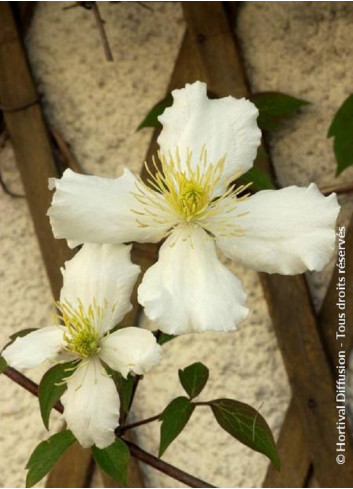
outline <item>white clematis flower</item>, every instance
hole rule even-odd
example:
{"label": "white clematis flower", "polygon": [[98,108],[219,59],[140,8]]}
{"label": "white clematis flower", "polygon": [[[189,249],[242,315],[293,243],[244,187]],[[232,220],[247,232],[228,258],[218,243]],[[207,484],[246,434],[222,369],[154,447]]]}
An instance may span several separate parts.
{"label": "white clematis flower", "polygon": [[129,253],[131,248],[123,245],[106,245],[86,244],[73,259],[67,262],[63,271],[64,281],[58,306],[64,325],[45,327],[17,339],[1,353],[9,365],[15,368],[33,368],[46,360],[55,361],[77,360],[78,366],[72,375],[66,379],[67,389],[61,399],[64,406],[64,417],[69,428],[83,447],[88,447],[94,444],[100,448],[104,448],[115,441],[114,429],[119,425],[120,405],[119,395],[112,378],[107,374],[102,361],[125,377],[131,372],[137,374],[144,374],[160,361],[161,349],[152,333],[136,327],[128,327],[109,333],[131,308],[130,295],[140,270],[138,266],[131,263]]}
{"label": "white clematis flower", "polygon": [[160,147],[160,163],[155,174],[151,172],[148,186],[127,171],[118,179],[109,179],[79,175],[67,170],[62,179],[52,182],[56,190],[49,213],[54,235],[58,238],[66,238],[73,245],[85,243],[157,242],[167,236],[161,248],[159,261],[147,271],[139,288],[139,300],[149,318],[154,320],[162,331],[173,334],[214,330],[232,331],[247,316],[246,297],[238,279],[217,259],[217,247],[227,256],[255,270],[272,273],[297,274],[309,270],[321,270],[329,260],[335,245],[335,223],[339,210],[336,196],[323,197],[314,183],[307,188],[291,187],[276,191],[262,191],[252,196],[245,193],[246,186],[235,187],[231,182],[252,167],[261,135],[256,122],[258,111],[250,101],[228,97],[216,100],[208,99],[205,83],[196,82],[173,92],[174,103],[159,119],[164,126],[158,140]]}

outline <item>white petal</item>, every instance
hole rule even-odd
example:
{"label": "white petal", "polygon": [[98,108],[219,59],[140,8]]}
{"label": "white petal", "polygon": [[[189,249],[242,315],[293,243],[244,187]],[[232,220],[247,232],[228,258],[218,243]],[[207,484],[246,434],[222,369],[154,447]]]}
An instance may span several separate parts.
{"label": "white petal", "polygon": [[158,262],[147,271],[138,291],[139,302],[145,307],[145,312],[149,318],[157,323],[159,329],[170,334],[178,334],[196,332],[202,332],[208,330],[227,331],[236,329],[237,325],[246,318],[248,311],[245,305],[246,296],[239,281],[217,258],[214,242],[201,228],[195,226],[189,229],[184,228],[174,231],[161,248]]}
{"label": "white petal", "polygon": [[33,368],[48,360],[58,359],[64,343],[63,336],[63,330],[58,326],[48,326],[50,327],[41,328],[22,337],[18,337],[13,343],[3,350],[1,354],[9,365],[14,368]]}
{"label": "white petal", "polygon": [[217,244],[224,254],[242,264],[256,270],[270,273],[293,274],[298,274],[308,270],[322,270],[332,255],[335,245],[335,223],[340,209],[335,193],[325,198],[314,183],[307,188],[301,188],[294,186],[275,191],[269,190],[259,192],[240,203],[235,213],[249,212],[244,216],[238,219],[234,217],[234,222],[239,223],[245,231],[245,237],[224,238],[217,240]]}
{"label": "white petal", "polygon": [[160,362],[161,354],[161,348],[158,344],[154,335],[149,331],[135,327],[126,327],[106,336],[101,342],[101,347],[100,358],[109,365],[112,369],[120,372],[125,378],[130,371],[139,374],[144,374]]}
{"label": "white petal", "polygon": [[68,427],[73,433],[79,442],[85,449],[95,444],[99,448],[105,448],[115,441],[114,429],[119,425],[120,403],[119,396],[113,380],[105,371],[98,358],[93,358],[79,365],[76,371],[71,375],[67,381],[67,389],[61,399],[64,406],[64,417]]}
{"label": "white petal", "polygon": [[60,297],[61,302],[68,302],[75,307],[79,301],[84,305],[85,309],[94,304],[104,308],[104,313],[97,326],[102,334],[120,322],[127,312],[131,310],[130,296],[140,271],[140,267],[132,263],[130,259],[130,252],[131,246],[106,244],[108,245],[85,244],[72,259],[66,262],[62,270],[64,281]]}
{"label": "white petal", "polygon": [[55,238],[69,239],[69,245],[74,246],[84,243],[121,243],[134,241],[143,242],[158,242],[169,226],[152,226],[144,227],[139,224],[138,215],[131,211],[141,211],[141,205],[132,194],[137,191],[137,178],[126,168],[124,173],[121,177],[113,179],[78,174],[66,169],[61,179],[51,179],[49,186],[56,189],[48,213]]}
{"label": "white petal", "polygon": [[162,153],[167,155],[170,151],[174,156],[177,147],[181,156],[181,163],[185,165],[186,171],[186,152],[192,150],[195,165],[203,147],[207,148],[207,160],[214,165],[222,158],[226,156],[223,181],[232,177],[239,171],[244,173],[251,168],[260,142],[261,134],[256,122],[258,111],[254,104],[244,98],[236,99],[230,96],[224,98],[210,100],[207,96],[207,87],[205,83],[197,82],[191,84],[186,84],[185,88],[172,91],[174,101],[172,107],[166,109],[159,119],[162,124],[163,128],[158,140]]}

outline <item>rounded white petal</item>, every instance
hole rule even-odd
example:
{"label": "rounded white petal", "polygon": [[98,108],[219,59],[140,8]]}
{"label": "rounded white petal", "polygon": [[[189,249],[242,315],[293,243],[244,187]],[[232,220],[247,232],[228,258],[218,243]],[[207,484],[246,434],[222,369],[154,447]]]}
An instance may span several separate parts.
{"label": "rounded white petal", "polygon": [[137,179],[127,168],[121,177],[112,179],[78,174],[68,169],[61,179],[51,179],[49,185],[51,189],[55,188],[51,206],[48,211],[53,232],[56,238],[66,238],[71,246],[76,246],[83,243],[121,243],[134,241],[143,242],[158,242],[165,232],[168,226],[149,226],[145,227],[140,225],[138,215],[134,211],[140,212],[143,205],[135,198]]}
{"label": "rounded white petal", "polygon": [[245,306],[246,295],[243,290],[240,282],[217,258],[214,241],[200,227],[191,227],[176,229],[161,247],[158,262],[147,271],[138,290],[139,301],[145,308],[145,312],[150,319],[155,321],[161,331],[171,334],[202,332],[209,330],[218,331],[228,331],[236,329],[237,325],[247,317],[248,310]]}
{"label": "rounded white petal", "polygon": [[223,238],[217,240],[217,244],[224,254],[238,262],[255,270],[271,273],[278,273],[289,275],[302,273],[308,270],[321,271],[331,257],[335,247],[335,224],[340,208],[335,194],[325,197],[320,193],[315,183],[306,188],[293,186],[278,190],[268,190],[259,192],[240,203],[232,215],[247,212],[242,218],[234,218],[234,222],[240,224],[245,233],[243,237]]}
{"label": "rounded white petal", "polygon": [[158,344],[154,335],[149,331],[135,327],[126,327],[108,335],[101,340],[101,345],[100,358],[109,365],[112,369],[120,372],[126,378],[130,371],[139,374],[144,374],[160,362],[161,356],[161,348]]}
{"label": "rounded white petal", "polygon": [[36,367],[47,360],[52,360],[60,358],[60,352],[62,351],[64,343],[63,334],[63,329],[58,326],[49,326],[37,330],[30,333],[25,336],[16,338],[14,342],[4,349],[1,354],[5,359],[8,365],[14,368],[32,368]]}
{"label": "rounded white petal", "polygon": [[166,109],[159,119],[163,126],[158,142],[162,153],[166,155],[170,152],[174,155],[178,148],[184,170],[187,171],[186,156],[188,149],[192,151],[194,164],[198,164],[200,152],[206,147],[208,162],[214,165],[225,156],[225,164],[223,178],[223,183],[239,172],[244,173],[252,167],[261,138],[261,132],[257,125],[258,110],[253,103],[245,99],[236,99],[230,96],[219,99],[208,99],[207,94],[207,87],[205,83],[195,82],[172,92],[174,101],[171,107]]}
{"label": "rounded white petal", "polygon": [[107,245],[85,244],[72,259],[66,262],[62,270],[63,276],[63,285],[60,296],[60,302],[67,302],[75,308],[81,302],[87,312],[88,306],[97,305],[103,309],[103,314],[98,320],[97,326],[102,334],[119,323],[132,306],[130,302],[130,297],[140,271],[140,267],[132,263],[130,259],[131,246],[106,244]]}
{"label": "rounded white petal", "polygon": [[67,380],[67,389],[61,398],[64,408],[64,417],[68,427],[73,433],[79,442],[85,449],[95,444],[99,448],[104,448],[113,443],[115,439],[114,430],[119,425],[120,403],[120,399],[113,380],[108,375],[97,357],[80,364],[76,370]]}

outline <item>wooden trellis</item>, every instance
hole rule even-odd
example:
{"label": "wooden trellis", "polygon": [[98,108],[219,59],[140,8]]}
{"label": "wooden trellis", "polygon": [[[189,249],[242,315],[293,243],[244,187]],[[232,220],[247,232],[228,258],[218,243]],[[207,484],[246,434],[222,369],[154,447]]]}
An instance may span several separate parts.
{"label": "wooden trellis", "polygon": [[[336,437],[336,419],[334,389],[334,365],[337,356],[335,334],[337,315],[335,303],[337,276],[335,270],[320,313],[315,316],[309,291],[304,276],[287,277],[276,275],[260,274],[260,278],[288,375],[293,395],[281,431],[278,444],[282,467],[279,473],[270,465],[263,487],[304,487],[312,470],[321,487],[353,487],[353,452],[351,444],[347,444],[345,465],[337,465],[335,457]],[[44,261],[54,294],[57,298],[61,285],[59,266],[71,255],[63,240],[54,240],[45,214],[51,199],[47,186],[48,177],[57,176],[58,172],[35,89],[8,2],[0,2],[0,101],[5,110],[5,119],[12,141]],[[187,27],[168,89],[181,88],[186,82],[205,81],[211,91],[219,97],[231,94],[237,97],[248,96],[250,92],[239,45],[232,30],[236,13],[236,2],[181,2]],[[86,487],[91,467],[90,453],[75,446],[59,462],[49,478],[48,487]],[[157,245],[135,245],[132,258],[145,270],[157,260]],[[347,260],[346,276],[352,284],[347,290],[347,316],[353,318],[353,260]],[[136,465],[131,468],[130,487],[142,487],[142,481]],[[353,219],[347,233],[346,253],[353,256]],[[140,310],[135,297],[133,310],[126,320],[126,324],[133,324]],[[155,130],[147,155],[147,161],[155,153],[158,130]],[[276,178],[269,158],[263,163],[267,171]],[[346,345],[351,345],[353,332],[347,329]],[[67,465],[77,467],[77,473],[67,469]],[[106,487],[117,487],[110,482],[106,479]]]}

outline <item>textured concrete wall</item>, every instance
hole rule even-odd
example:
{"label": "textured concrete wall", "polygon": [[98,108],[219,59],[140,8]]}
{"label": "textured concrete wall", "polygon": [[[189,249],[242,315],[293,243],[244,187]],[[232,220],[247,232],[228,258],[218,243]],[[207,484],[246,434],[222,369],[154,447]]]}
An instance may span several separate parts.
{"label": "textured concrete wall", "polygon": [[[79,161],[87,171],[106,176],[116,176],[125,165],[138,173],[152,132],[148,130],[138,133],[134,130],[149,108],[164,95],[184,29],[179,3],[151,2],[153,13],[134,2],[100,3],[115,58],[114,64],[106,63],[91,14],[80,9],[61,10],[65,2],[40,2],[27,40],[31,61],[43,96],[45,108],[50,121],[57,126],[71,145]],[[271,147],[281,184],[330,183],[334,178],[332,142],[325,139],[327,128],[336,109],[350,91],[353,72],[351,58],[353,8],[348,2],[250,2],[241,7],[238,23],[238,33],[243,45],[249,75],[254,90],[280,90],[306,99],[314,103],[272,136]],[[197,335],[179,338],[166,345],[163,362],[141,383],[136,398],[134,417],[138,419],[158,413],[168,401],[182,392],[177,380],[177,369],[197,360],[210,366],[211,378],[201,398],[232,396],[258,407],[277,434],[290,396],[288,384],[257,276],[252,272],[232,264],[232,269],[241,279],[249,295],[250,317],[235,333]],[[1,259],[1,345],[9,334],[20,328],[49,324],[50,296],[28,212],[24,201],[12,199],[0,192]],[[199,408],[186,429],[165,454],[165,459],[218,486],[233,487],[259,487],[267,467],[266,459],[237,443],[218,428],[207,409]],[[3,394],[0,406],[0,486],[22,487],[24,478],[23,467],[32,448],[45,433],[41,426],[35,399],[2,377],[0,387]],[[138,436],[142,446],[156,453],[158,444],[158,425],[139,427]],[[9,144],[0,153],[1,166],[6,168],[5,177],[18,184],[11,148]],[[149,487],[178,487],[177,483],[148,468],[144,468]],[[322,298],[329,274],[329,268],[323,275],[313,274],[309,277],[318,305]],[[347,171],[340,180],[352,179],[352,171]],[[344,216],[350,214],[349,200],[347,200]]]}

